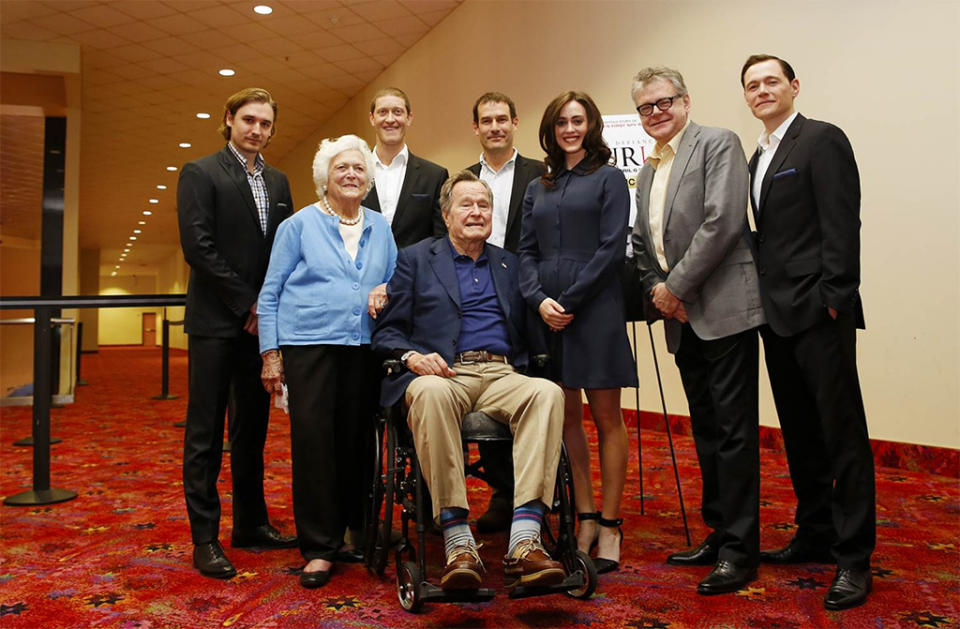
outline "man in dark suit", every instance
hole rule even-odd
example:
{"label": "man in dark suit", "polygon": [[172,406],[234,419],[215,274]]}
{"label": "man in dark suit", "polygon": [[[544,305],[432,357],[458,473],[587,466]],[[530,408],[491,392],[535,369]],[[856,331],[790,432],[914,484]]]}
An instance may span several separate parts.
{"label": "man in dark suit", "polygon": [[[514,146],[514,133],[518,125],[518,117],[515,104],[509,96],[498,92],[488,92],[479,97],[473,107],[473,127],[482,147],[481,160],[467,168],[490,186],[493,192],[493,219],[492,232],[487,242],[515,253],[519,242],[521,227],[521,205],[528,184],[546,171],[543,162],[521,156]],[[493,491],[487,511],[477,519],[477,529],[482,533],[495,532],[508,529],[512,516],[513,473],[511,456],[508,449],[497,443],[480,443],[479,451]]]}
{"label": "man in dark suit", "polygon": [[408,409],[407,419],[413,435],[422,471],[444,534],[446,562],[440,584],[445,590],[476,589],[481,583],[484,570],[467,520],[468,510],[460,432],[461,419],[468,411],[481,411],[509,426],[514,436],[515,494],[510,540],[503,567],[508,585],[553,586],[564,579],[563,567],[548,555],[539,538],[544,511],[552,502],[562,435],[563,401],[561,389],[552,382],[519,374],[528,361],[524,332],[526,325],[526,306],[519,289],[516,256],[486,242],[491,230],[492,192],[487,184],[468,171],[462,171],[444,183],[441,195],[448,236],[426,240],[400,251],[395,272],[388,286],[389,300],[371,341],[375,352],[400,358],[408,369],[401,375],[384,381],[381,404],[389,406],[404,398]]}
{"label": "man in dark suit", "polygon": [[789,63],[769,55],[752,55],[743,66],[741,76],[746,102],[765,127],[749,166],[752,179],[751,198],[757,232],[755,242],[762,300],[768,324],[762,329],[767,367],[784,438],[792,481],[797,499],[797,534],[785,549],[761,553],[761,561],[784,564],[810,562],[837,563],[837,572],[824,600],[826,609],[843,609],[864,603],[871,588],[870,558],[875,545],[876,524],[874,466],[856,365],[856,329],[865,327],[858,286],[860,282],[859,239],[860,183],[853,151],[844,133],[834,125],[805,118],[793,109],[800,85]]}
{"label": "man in dark suit", "polygon": [[634,255],[644,289],[663,318],[668,348],[674,354],[688,402],[702,479],[702,515],[711,532],[704,542],[692,550],[673,553],[666,560],[672,565],[715,565],[697,587],[700,594],[716,594],[737,591],[755,578],[759,551],[758,328],[764,321],[746,219],[748,173],[741,143],[731,130],[701,126],[689,120],[690,97],[680,72],[669,68],[655,67],[642,69],[634,78],[631,94],[646,132],[657,142],[637,177],[637,217],[633,232]]}
{"label": "man in dark suit", "polygon": [[193,563],[203,575],[229,579],[237,573],[219,543],[220,504],[216,485],[221,466],[224,418],[228,403],[232,406],[231,451],[233,526],[232,547],[294,548],[295,538],[284,536],[269,524],[263,491],[263,448],[266,438],[270,400],[260,383],[261,361],[258,348],[256,306],[277,225],[291,213],[292,203],[286,175],[265,164],[260,152],[273,134],[277,105],[267,91],[250,87],[231,96],[226,103],[221,131],[228,143],[221,151],[184,165],[178,182],[177,202],[181,247],[191,269],[185,315],[185,330],[189,337],[189,396],[184,444],[183,483],[194,548]]}
{"label": "man in dark suit", "polygon": [[364,206],[382,213],[390,223],[398,249],[402,248],[429,237],[443,235],[446,230],[441,214],[439,202],[440,188],[448,176],[446,169],[411,153],[405,143],[406,130],[414,121],[408,97],[401,89],[389,87],[377,92],[371,102],[369,119],[376,132],[377,139],[374,151],[375,161],[375,184],[363,202]]}

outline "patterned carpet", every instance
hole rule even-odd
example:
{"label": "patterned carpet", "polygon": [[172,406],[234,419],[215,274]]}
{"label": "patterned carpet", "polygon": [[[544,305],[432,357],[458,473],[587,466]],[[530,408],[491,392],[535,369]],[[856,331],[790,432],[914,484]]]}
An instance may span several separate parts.
{"label": "patterned carpet", "polygon": [[[53,446],[52,486],[79,492],[79,499],[47,507],[0,507],[0,627],[568,627],[575,626],[657,628],[704,627],[957,627],[960,622],[960,486],[957,478],[878,467],[878,548],[874,556],[874,593],[865,606],[844,612],[825,612],[821,600],[833,575],[828,566],[761,567],[759,578],[749,588],[728,596],[697,596],[694,585],[709,569],[668,567],[662,559],[685,544],[665,433],[643,430],[644,515],[640,511],[635,428],[623,516],[627,519],[621,571],[602,576],[595,598],[584,602],[560,595],[514,601],[506,598],[499,566],[506,540],[502,534],[483,539],[489,585],[503,591],[490,604],[428,605],[417,617],[404,612],[397,604],[393,566],[379,582],[358,565],[340,565],[328,587],[311,591],[300,588],[295,574],[302,562],[296,550],[258,552],[226,549],[241,574],[226,583],[200,577],[190,566],[191,549],[180,480],[182,429],[172,425],[184,417],[186,357],[177,351],[171,359],[172,402],[151,400],[159,391],[159,351],[119,347],[84,356],[83,376],[91,385],[78,388],[77,403],[53,411],[53,434],[64,441]],[[774,450],[763,450],[762,518],[764,546],[780,546],[792,536],[792,493],[783,456]],[[284,414],[274,414],[268,439],[265,483],[272,521],[286,532],[293,532],[290,486],[289,431]],[[0,420],[0,494],[7,496],[31,487],[32,451],[11,442],[30,433],[30,408],[3,408]],[[698,476],[691,438],[676,437],[680,470],[694,544],[706,534],[698,516]],[[475,518],[486,502],[485,488],[470,481]],[[432,574],[438,574],[439,538],[431,538],[428,548]],[[228,473],[221,476],[221,496],[229,503]],[[224,517],[221,540],[229,540],[230,520]]]}

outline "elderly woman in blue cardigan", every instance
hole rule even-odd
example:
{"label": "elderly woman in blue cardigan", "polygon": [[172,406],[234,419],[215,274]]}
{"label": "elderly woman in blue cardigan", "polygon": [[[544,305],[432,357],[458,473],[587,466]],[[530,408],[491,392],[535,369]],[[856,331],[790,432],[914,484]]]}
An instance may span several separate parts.
{"label": "elderly woman in blue cardigan", "polygon": [[364,439],[378,393],[379,369],[369,347],[375,314],[385,303],[384,285],[394,272],[397,250],[390,227],[381,214],[362,207],[361,202],[373,184],[374,160],[367,143],[355,135],[322,140],[313,162],[313,175],[320,201],[299,210],[279,226],[257,308],[264,385],[269,393],[280,393],[283,383],[287,384],[291,429],[294,515],[300,550],[306,562],[299,580],[304,587],[320,587],[326,583],[343,544],[345,529],[361,525],[366,461]]}

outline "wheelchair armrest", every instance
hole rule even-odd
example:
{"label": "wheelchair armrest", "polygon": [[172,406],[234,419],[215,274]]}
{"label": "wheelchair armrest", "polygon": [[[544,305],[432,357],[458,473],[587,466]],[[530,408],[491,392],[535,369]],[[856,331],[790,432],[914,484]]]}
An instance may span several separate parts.
{"label": "wheelchair armrest", "polygon": [[383,361],[382,364],[382,368],[387,375],[398,375],[407,369],[403,362],[395,358],[391,358]]}

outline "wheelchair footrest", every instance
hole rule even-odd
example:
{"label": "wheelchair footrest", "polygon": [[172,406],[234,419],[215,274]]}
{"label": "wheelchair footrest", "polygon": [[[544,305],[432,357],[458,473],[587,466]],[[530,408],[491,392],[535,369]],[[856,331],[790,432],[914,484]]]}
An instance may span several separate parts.
{"label": "wheelchair footrest", "polygon": [[419,584],[421,599],[425,602],[447,602],[451,603],[466,602],[486,602],[492,600],[495,596],[496,591],[491,588],[481,588],[474,590],[445,590],[428,582],[424,581]]}
{"label": "wheelchair footrest", "polygon": [[527,587],[519,585],[510,589],[509,594],[509,599],[517,599],[551,594],[562,593],[583,587],[586,583],[585,576],[580,570],[567,576],[562,583],[551,586],[535,586]]}

